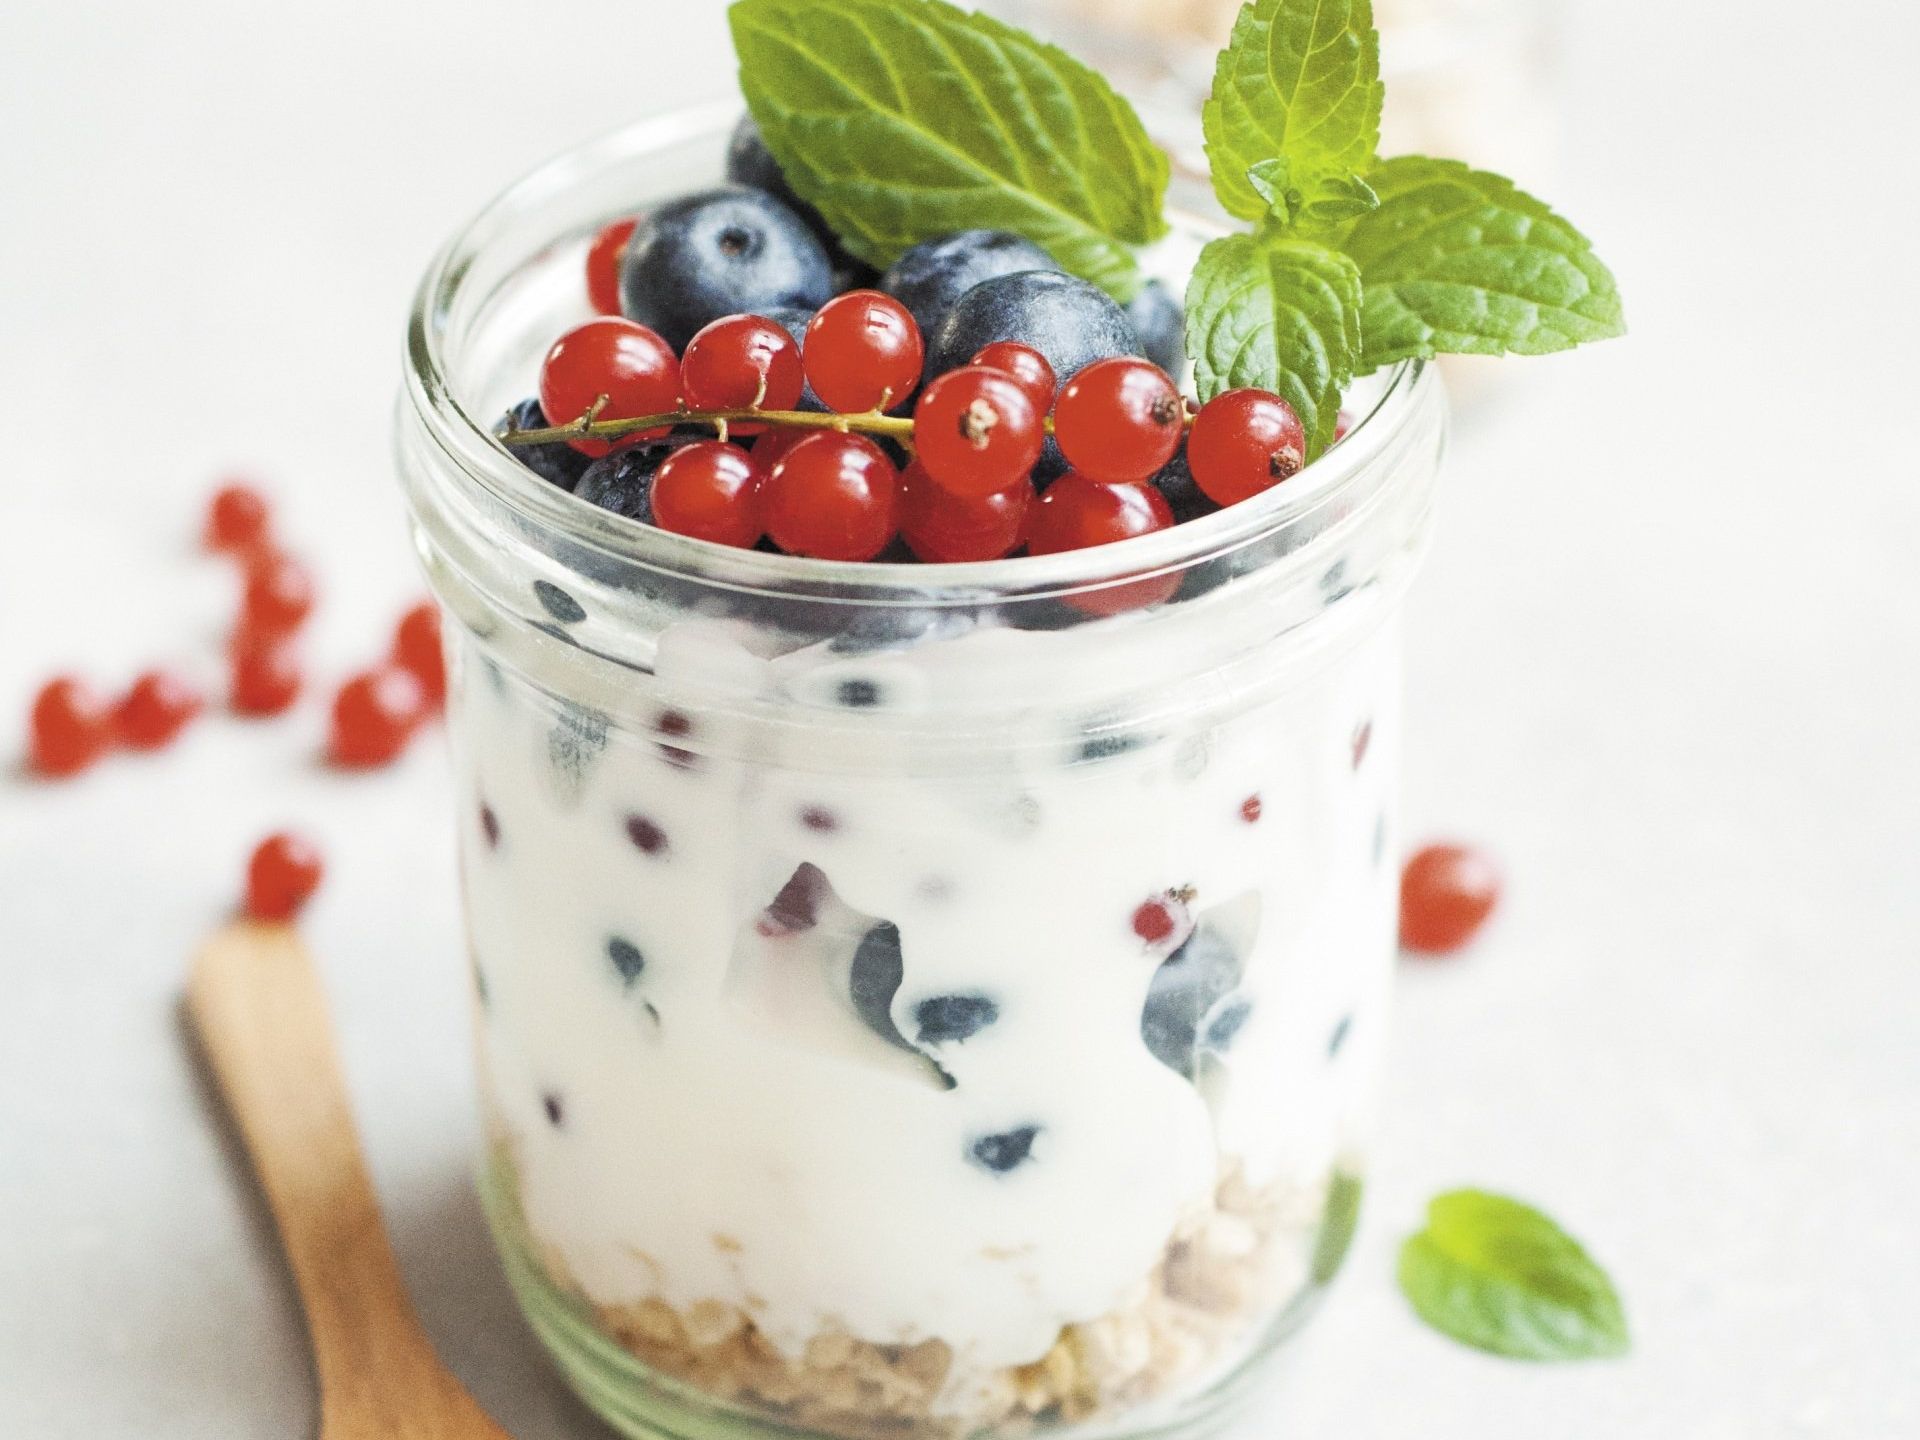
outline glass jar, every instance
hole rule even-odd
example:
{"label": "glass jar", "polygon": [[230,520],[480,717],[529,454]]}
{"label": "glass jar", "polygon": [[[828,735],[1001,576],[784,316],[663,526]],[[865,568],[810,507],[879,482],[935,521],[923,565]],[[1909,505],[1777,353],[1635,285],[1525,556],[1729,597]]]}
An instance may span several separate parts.
{"label": "glass jar", "polygon": [[[1353,429],[1327,457],[1260,498],[1149,537],[1073,554],[948,566],[831,563],[710,546],[603,513],[535,477],[489,436],[491,421],[530,390],[545,345],[586,314],[580,261],[597,226],[718,176],[731,113],[702,112],[650,121],[546,165],[485,210],[433,264],[414,312],[396,449],[419,551],[446,616],[461,858],[488,1144],[483,1188],[501,1252],[531,1323],[586,1401],[627,1435],[960,1436],[1074,1427],[1109,1435],[1194,1429],[1218,1416],[1337,1268],[1354,1223],[1397,924],[1393,821],[1399,603],[1421,551],[1444,422],[1434,376],[1408,366],[1356,389]],[[1206,230],[1183,214],[1180,239],[1155,256],[1175,269]]]}

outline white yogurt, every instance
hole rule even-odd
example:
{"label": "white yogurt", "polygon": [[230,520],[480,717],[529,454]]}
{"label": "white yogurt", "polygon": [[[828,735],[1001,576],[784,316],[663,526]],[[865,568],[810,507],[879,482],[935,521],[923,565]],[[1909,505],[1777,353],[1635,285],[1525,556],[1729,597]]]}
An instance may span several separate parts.
{"label": "white yogurt", "polygon": [[[828,1332],[886,1345],[944,1340],[954,1359],[937,1409],[965,1415],[1008,1367],[1039,1361],[1067,1327],[1122,1310],[1227,1173],[1314,1196],[1359,1136],[1396,923],[1389,815],[1397,734],[1397,634],[1390,624],[1288,676],[1273,696],[1218,723],[1162,719],[1134,749],[1085,760],[1086,737],[1055,708],[1010,706],[968,758],[921,721],[984,686],[1121,653],[1099,637],[1127,619],[1052,634],[985,626],[896,651],[849,657],[820,644],[780,656],[745,622],[700,618],[666,628],[636,716],[683,708],[693,732],[668,736],[559,705],[535,685],[576,694],[526,650],[501,671],[470,636],[459,647],[453,728],[468,798],[461,836],[470,934],[482,986],[483,1078],[496,1128],[510,1139],[527,1227],[562,1279],[602,1306],[717,1301],[740,1310],[787,1356]],[[1132,928],[1136,909],[1176,891],[1205,933],[1190,944],[1230,954],[1242,972],[1201,1021],[1194,1077],[1178,1073],[1142,1039],[1142,1017],[1157,970],[1183,937],[1149,945]],[[901,980],[883,1019],[855,1004],[850,973],[863,938],[881,920],[898,927]],[[705,685],[820,703],[818,724],[758,727],[695,708]],[[766,908],[803,863],[827,880],[812,928],[770,936]]]}

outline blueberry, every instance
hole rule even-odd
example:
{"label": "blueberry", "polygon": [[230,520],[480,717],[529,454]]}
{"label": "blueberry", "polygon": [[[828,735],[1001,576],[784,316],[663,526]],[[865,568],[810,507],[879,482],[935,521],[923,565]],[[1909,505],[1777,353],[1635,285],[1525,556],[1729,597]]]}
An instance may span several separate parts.
{"label": "blueberry", "polygon": [[764,141],[763,134],[750,114],[739,122],[729,143],[725,176],[730,182],[767,192],[792,209],[807,225],[826,249],[832,266],[834,294],[850,289],[872,287],[880,272],[847,253],[819,210],[797,195]]}
{"label": "blueberry", "polygon": [[558,799],[567,804],[578,801],[587,771],[606,747],[609,721],[604,714],[567,705],[548,733],[548,757],[551,782]]}
{"label": "blueberry", "polygon": [[[762,317],[780,325],[787,331],[797,346],[804,347],[806,330],[815,312],[810,309],[780,305],[761,312]],[[803,380],[802,394],[794,407],[799,410],[824,413],[827,408],[814,391],[810,381]]]}
{"label": "blueberry", "polygon": [[643,444],[616,451],[593,462],[581,477],[574,493],[579,498],[608,511],[645,524],[653,524],[651,493],[654,475],[671,448],[665,445]]}
{"label": "blueberry", "polygon": [[1201,1030],[1210,1010],[1239,983],[1240,960],[1216,931],[1203,923],[1186,942],[1159,966],[1149,986],[1141,1021],[1141,1037],[1154,1057],[1179,1074],[1191,1079]]}
{"label": "blueberry", "polygon": [[1113,758],[1143,747],[1148,743],[1148,737],[1138,732],[1130,733],[1087,733],[1077,744],[1074,758],[1077,763],[1088,763]]}
{"label": "blueberry", "polygon": [[471,962],[472,980],[477,1001],[481,1009],[485,1011],[491,1009],[491,997],[489,985],[485,972],[476,957]]}
{"label": "blueberry", "polygon": [[609,939],[606,946],[608,956],[625,985],[631,987],[640,977],[645,965],[644,955],[632,942],[622,937],[616,936]]}
{"label": "blueberry", "polygon": [[870,708],[881,704],[882,690],[879,683],[869,678],[848,678],[840,681],[836,689],[836,699],[840,705],[850,708]]}
{"label": "blueberry", "polygon": [[1077,278],[1049,270],[1030,270],[989,279],[970,288],[954,303],[928,343],[927,373],[932,376],[965,364],[985,345],[1004,340],[1016,340],[1041,352],[1062,384],[1091,361],[1112,356],[1138,354],[1139,340],[1121,307],[1097,287]]}
{"label": "blueberry", "polygon": [[1185,367],[1186,358],[1183,344],[1184,313],[1181,303],[1171,290],[1159,280],[1149,280],[1127,306],[1125,312],[1137,335],[1146,357],[1178,380]]}
{"label": "blueberry", "polygon": [[[509,453],[544,480],[564,490],[573,491],[589,463],[589,458],[562,441],[545,444],[509,447]],[[509,409],[493,427],[494,435],[504,435],[509,430],[529,430],[547,427],[550,423],[536,397],[528,397]]]}
{"label": "blueberry", "polygon": [[1336,1058],[1347,1039],[1352,1027],[1352,1016],[1347,1014],[1338,1021],[1330,1035],[1327,1044],[1327,1053],[1330,1060]]}
{"label": "blueberry", "polygon": [[532,588],[542,606],[553,619],[564,625],[579,623],[587,618],[587,612],[577,599],[564,589],[545,580],[535,580]]}
{"label": "blueberry", "polygon": [[[929,341],[961,296],[983,281],[1022,272],[1060,270],[1047,251],[1022,237],[1005,231],[973,228],[921,242],[902,253],[882,278],[879,287],[905,305]],[[955,363],[967,363],[971,351]]]}
{"label": "blueberry", "polygon": [[1205,1046],[1208,1050],[1223,1051],[1230,1047],[1251,1014],[1252,1004],[1251,999],[1241,996],[1226,1001],[1214,1014],[1206,1025]]}
{"label": "blueberry", "polygon": [[1186,441],[1183,436],[1174,455],[1152,479],[1152,483],[1166,501],[1177,523],[1184,523],[1218,511],[1221,507],[1204,493],[1194,480],[1187,460]]}
{"label": "blueberry", "polygon": [[913,1011],[919,1042],[924,1045],[961,1042],[968,1039],[998,1019],[998,1005],[989,997],[976,994],[955,994],[934,997],[918,1002]]}
{"label": "blueberry", "polygon": [[969,1153],[974,1163],[994,1173],[1006,1173],[1032,1158],[1031,1154],[1034,1143],[1040,1133],[1040,1126],[1028,1124],[1003,1132],[982,1136],[972,1142]]}
{"label": "blueberry", "polygon": [[622,305],[627,316],[654,329],[678,352],[706,323],[731,313],[760,313],[771,307],[816,308],[832,295],[832,264],[824,247],[798,214],[767,192],[741,187],[727,187],[686,196],[655,211],[635,232],[622,269]]}
{"label": "blueberry", "polygon": [[564,1118],[564,1111],[561,1097],[557,1094],[549,1092],[543,1095],[543,1107],[549,1123],[556,1128],[561,1128]]}
{"label": "blueberry", "polygon": [[891,922],[880,922],[872,927],[861,940],[853,960],[849,980],[850,995],[856,1011],[866,1025],[884,1040],[903,1049],[912,1050],[916,1048],[900,1033],[891,1016],[891,1004],[903,978],[903,963],[899,930]]}

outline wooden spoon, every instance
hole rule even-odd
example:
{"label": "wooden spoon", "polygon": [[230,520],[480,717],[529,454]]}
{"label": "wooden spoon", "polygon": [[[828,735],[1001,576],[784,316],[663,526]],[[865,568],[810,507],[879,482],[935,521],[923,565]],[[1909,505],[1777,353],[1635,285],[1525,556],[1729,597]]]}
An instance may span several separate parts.
{"label": "wooden spoon", "polygon": [[238,923],[213,936],[193,962],[187,1008],[263,1185],[302,1298],[320,1384],[321,1440],[509,1440],[436,1356],[403,1287],[360,1150],[332,1042],[325,998],[307,952],[290,926]]}

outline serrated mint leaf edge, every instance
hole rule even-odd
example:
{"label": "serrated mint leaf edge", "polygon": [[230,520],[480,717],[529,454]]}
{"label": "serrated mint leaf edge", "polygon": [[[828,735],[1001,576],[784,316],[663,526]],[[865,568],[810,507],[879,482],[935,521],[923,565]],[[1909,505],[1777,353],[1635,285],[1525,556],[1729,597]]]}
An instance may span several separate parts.
{"label": "serrated mint leaf edge", "polygon": [[[1202,125],[1215,193],[1223,207],[1240,219],[1257,220],[1266,210],[1246,171],[1263,159],[1278,155],[1293,164],[1295,184],[1304,191],[1321,173],[1364,170],[1372,163],[1377,149],[1384,90],[1379,71],[1379,40],[1369,0],[1251,0],[1238,13],[1227,44],[1217,57],[1210,95],[1202,107]],[[1277,24],[1306,22],[1303,55],[1310,55],[1322,15],[1344,10],[1347,22],[1334,35],[1354,38],[1357,50],[1348,84],[1336,102],[1298,124],[1294,112],[1308,70],[1304,61],[1292,78],[1293,94],[1285,94],[1274,69],[1273,42]],[[1358,109],[1358,128],[1331,146],[1312,143],[1313,134],[1332,122],[1349,102]]]}
{"label": "serrated mint leaf edge", "polygon": [[[1380,203],[1337,234],[1337,242],[1359,263],[1365,287],[1365,344],[1358,371],[1364,374],[1404,360],[1444,353],[1546,355],[1626,333],[1617,282],[1585,236],[1557,212],[1504,177],[1454,161],[1414,155],[1385,160],[1365,177]],[[1551,265],[1561,276],[1580,275],[1584,291],[1576,306],[1519,286],[1511,275],[1496,283],[1469,284],[1463,272],[1502,253]],[[1414,252],[1445,227],[1470,225],[1477,218],[1480,223],[1524,224],[1526,237],[1551,243],[1531,243],[1510,237],[1458,246],[1441,260]],[[1453,202],[1437,217],[1406,230],[1412,213],[1447,193]]]}
{"label": "serrated mint leaf edge", "polygon": [[[1251,387],[1276,392],[1293,407],[1307,433],[1309,461],[1332,443],[1342,393],[1352,377],[1360,346],[1360,278],[1350,258],[1327,246],[1272,230],[1219,237],[1204,247],[1187,288],[1186,340],[1201,403],[1224,390]],[[1250,294],[1263,322],[1238,339],[1223,364],[1218,353],[1221,328],[1234,324]],[[1255,346],[1259,331],[1273,330],[1272,355],[1266,355]]]}
{"label": "serrated mint leaf edge", "polygon": [[[797,193],[820,210],[849,251],[872,264],[887,265],[912,243],[982,224],[1016,231],[1046,248],[1063,267],[1128,300],[1143,283],[1132,248],[1165,234],[1164,198],[1171,162],[1149,137],[1130,106],[1100,75],[1058,48],[985,16],[970,15],[938,0],[806,0],[736,0],[729,11],[743,92],[769,146]],[[994,119],[1011,167],[1033,176],[1069,176],[1078,196],[1046,193],[1003,172],[910,108],[911,87],[898,83],[897,56],[863,22],[911,27]],[[851,173],[841,158],[808,155],[795,130],[809,118],[833,131],[865,120],[867,129],[891,127],[970,185],[934,186],[904,174]],[[825,10],[896,84],[891,108],[847,78],[845,65],[809,47],[787,21],[802,10],[817,23]],[[846,95],[844,110],[809,113],[784,96],[769,55],[807,69],[816,87]],[[991,46],[1007,95],[991,96],[954,48],[959,30],[968,44]],[[1075,136],[1023,145],[1001,116],[1015,92],[1032,134],[1046,135],[1046,117],[1070,119]],[[861,146],[860,158],[882,160],[898,152],[891,144]],[[945,200],[912,207],[915,189]],[[1051,83],[1051,94],[1036,93],[1030,87]],[[1077,160],[1060,146],[1078,146]]]}
{"label": "serrated mint leaf edge", "polygon": [[[1553,1361],[1613,1358],[1627,1353],[1630,1343],[1624,1310],[1611,1280],[1587,1252],[1550,1217],[1523,1202],[1491,1192],[1470,1189],[1447,1192],[1429,1202],[1427,1227],[1403,1241],[1397,1268],[1398,1285],[1417,1315],[1434,1330],[1472,1348],[1514,1359]],[[1501,1264],[1487,1256],[1489,1246],[1503,1253]],[[1542,1279],[1551,1279],[1558,1293],[1548,1293]]]}

